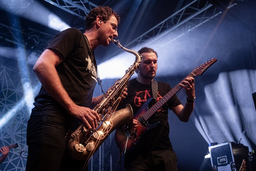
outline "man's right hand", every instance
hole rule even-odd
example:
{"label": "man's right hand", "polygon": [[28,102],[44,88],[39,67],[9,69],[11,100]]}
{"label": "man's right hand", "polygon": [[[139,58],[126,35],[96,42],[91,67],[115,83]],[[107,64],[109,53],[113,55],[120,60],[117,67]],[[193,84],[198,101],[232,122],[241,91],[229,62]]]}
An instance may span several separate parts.
{"label": "man's right hand", "polygon": [[131,132],[136,133],[137,131],[138,124],[138,120],[137,119],[133,119],[133,121],[132,125],[130,129]]}
{"label": "man's right hand", "polygon": [[98,126],[98,122],[100,119],[99,115],[98,114],[98,113],[91,109],[87,107],[77,106],[79,105],[74,105],[74,107],[70,108],[69,111],[71,115],[83,122],[84,125],[89,129],[96,129]]}
{"label": "man's right hand", "polygon": [[4,147],[1,147],[0,152],[3,154],[1,155],[7,156],[9,152],[9,148],[6,146],[2,146]]}

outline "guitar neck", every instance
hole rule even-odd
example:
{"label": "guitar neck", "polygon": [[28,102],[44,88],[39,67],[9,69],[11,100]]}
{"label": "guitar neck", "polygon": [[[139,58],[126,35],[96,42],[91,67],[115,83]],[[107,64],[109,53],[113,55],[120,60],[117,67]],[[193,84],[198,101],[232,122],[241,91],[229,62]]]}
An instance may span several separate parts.
{"label": "guitar neck", "polygon": [[[7,146],[9,149],[18,147],[18,144],[16,143],[8,146]],[[1,155],[1,151],[0,153]]]}
{"label": "guitar neck", "polygon": [[7,146],[9,149],[18,147],[18,144],[16,143],[8,146]]}
{"label": "guitar neck", "polygon": [[[148,110],[146,111],[142,117],[146,121],[162,106],[174,95],[180,90],[181,90],[182,87],[178,85],[181,83],[181,82],[178,84],[173,88],[162,98],[157,102]],[[198,75],[202,75],[209,67],[217,61],[217,59],[213,58],[212,59],[204,63],[198,67],[193,70],[187,77],[189,76],[194,77]]]}
{"label": "guitar neck", "polygon": [[[174,87],[156,103],[149,109],[145,112],[143,116],[142,116],[144,120],[147,120],[160,108],[172,97],[178,92],[180,91],[182,87],[178,84]],[[191,76],[194,77],[193,73],[192,72],[187,76]]]}

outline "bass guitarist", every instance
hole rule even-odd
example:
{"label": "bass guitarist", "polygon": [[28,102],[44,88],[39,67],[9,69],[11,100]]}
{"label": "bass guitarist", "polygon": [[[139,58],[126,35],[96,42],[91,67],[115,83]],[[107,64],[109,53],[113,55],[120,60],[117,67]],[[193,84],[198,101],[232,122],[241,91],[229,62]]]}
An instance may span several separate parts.
{"label": "bass guitarist", "polygon": [[[158,57],[157,52],[150,48],[145,47],[138,51],[142,55],[142,60],[137,70],[138,78],[130,80],[128,87],[128,94],[119,107],[123,108],[125,104],[129,103],[133,108],[135,116],[133,120],[133,123],[130,127],[124,126],[116,131],[115,138],[117,145],[120,143],[126,144],[125,146],[119,147],[125,154],[125,160],[124,165],[127,171],[157,170],[160,171],[177,171],[177,158],[172,146],[169,136],[168,109],[171,109],[181,121],[186,122],[188,121],[194,108],[195,94],[195,87],[194,78],[190,76],[187,77],[179,83],[179,86],[185,89],[187,96],[187,101],[185,105],[182,104],[175,94],[164,104],[147,120],[143,120],[141,116],[143,115],[143,110],[145,103],[149,109],[151,103],[147,104],[151,98],[157,102],[168,92],[172,89],[167,83],[153,81],[156,75],[158,64]],[[120,130],[126,132],[125,128],[136,137],[131,145],[127,144],[128,137],[121,137],[128,134],[120,134]],[[120,142],[124,139],[125,142]]]}

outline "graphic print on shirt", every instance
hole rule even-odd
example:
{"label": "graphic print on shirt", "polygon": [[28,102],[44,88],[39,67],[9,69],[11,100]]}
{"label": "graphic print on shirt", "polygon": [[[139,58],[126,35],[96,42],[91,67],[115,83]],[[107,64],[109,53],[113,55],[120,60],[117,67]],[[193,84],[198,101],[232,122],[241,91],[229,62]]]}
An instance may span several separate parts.
{"label": "graphic print on shirt", "polygon": [[88,72],[92,74],[92,78],[97,82],[97,74],[96,67],[95,66],[91,60],[90,56],[88,55],[87,59],[86,57],[85,60],[86,62],[87,60],[87,66],[86,70],[90,71]]}
{"label": "graphic print on shirt", "polygon": [[[140,108],[144,103],[145,102],[150,98],[151,98],[151,90],[143,90],[141,91],[137,91],[135,92],[136,94],[134,98],[134,103],[136,107]],[[157,97],[156,102],[160,100],[163,97],[159,94],[159,90],[157,93]],[[157,111],[161,111],[162,110],[162,106],[161,108]]]}

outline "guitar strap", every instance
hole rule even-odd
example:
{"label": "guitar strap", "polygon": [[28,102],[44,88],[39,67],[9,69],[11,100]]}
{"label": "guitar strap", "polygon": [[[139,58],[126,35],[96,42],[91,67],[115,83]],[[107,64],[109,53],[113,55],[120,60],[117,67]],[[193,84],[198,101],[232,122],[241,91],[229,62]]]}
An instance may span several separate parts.
{"label": "guitar strap", "polygon": [[158,86],[158,82],[155,80],[154,79],[151,85],[153,98],[156,100],[157,100],[157,96]]}

